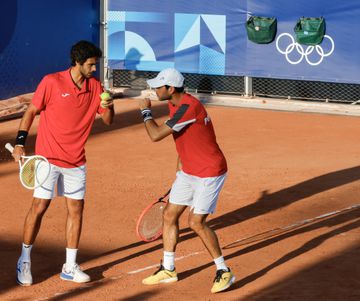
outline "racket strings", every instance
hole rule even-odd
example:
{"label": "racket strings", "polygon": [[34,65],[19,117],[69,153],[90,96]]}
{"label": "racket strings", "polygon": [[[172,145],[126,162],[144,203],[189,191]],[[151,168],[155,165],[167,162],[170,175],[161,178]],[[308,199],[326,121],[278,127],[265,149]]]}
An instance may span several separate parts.
{"label": "racket strings", "polygon": [[22,183],[26,186],[30,188],[33,188],[42,184],[46,179],[48,175],[50,170],[50,166],[48,162],[46,161],[41,157],[35,157],[26,161],[22,167],[20,176],[21,178]]}
{"label": "racket strings", "polygon": [[160,234],[162,230],[163,212],[166,204],[165,202],[158,202],[152,206],[144,216],[139,225],[139,232],[145,239],[150,240]]}
{"label": "racket strings", "polygon": [[35,186],[35,170],[36,160],[35,158],[33,159],[29,159],[23,166],[21,172],[21,179],[22,181],[26,186],[33,187]]}

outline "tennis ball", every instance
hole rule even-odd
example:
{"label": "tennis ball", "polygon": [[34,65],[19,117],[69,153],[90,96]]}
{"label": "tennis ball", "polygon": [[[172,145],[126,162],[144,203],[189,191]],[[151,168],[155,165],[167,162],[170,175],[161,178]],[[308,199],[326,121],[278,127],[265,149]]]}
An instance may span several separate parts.
{"label": "tennis ball", "polygon": [[106,101],[112,98],[109,92],[103,92],[100,96],[100,97],[102,101]]}

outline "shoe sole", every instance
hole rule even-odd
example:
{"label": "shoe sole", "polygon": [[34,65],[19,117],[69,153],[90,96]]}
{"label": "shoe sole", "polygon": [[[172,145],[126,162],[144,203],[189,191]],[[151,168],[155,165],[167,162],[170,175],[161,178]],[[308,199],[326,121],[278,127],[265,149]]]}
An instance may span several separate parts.
{"label": "shoe sole", "polygon": [[171,278],[158,281],[160,282],[154,283],[147,283],[141,282],[145,285],[155,285],[165,283],[170,283],[177,282],[178,280],[178,278],[177,277],[173,277],[175,278]]}
{"label": "shoe sole", "polygon": [[216,293],[221,292],[229,288],[234,282],[236,278],[234,277],[236,276],[233,276],[227,285],[220,290],[212,292],[212,293]]}
{"label": "shoe sole", "polygon": [[177,277],[173,277],[175,278],[165,279],[158,282],[160,283],[170,283],[178,281],[178,278]]}
{"label": "shoe sole", "polygon": [[91,279],[82,281],[75,281],[74,279],[70,279],[60,276],[60,279],[66,281],[68,281],[78,283],[86,283],[91,281]]}
{"label": "shoe sole", "polygon": [[31,283],[23,283],[18,280],[18,278],[16,278],[16,282],[21,286],[30,286],[33,284]]}

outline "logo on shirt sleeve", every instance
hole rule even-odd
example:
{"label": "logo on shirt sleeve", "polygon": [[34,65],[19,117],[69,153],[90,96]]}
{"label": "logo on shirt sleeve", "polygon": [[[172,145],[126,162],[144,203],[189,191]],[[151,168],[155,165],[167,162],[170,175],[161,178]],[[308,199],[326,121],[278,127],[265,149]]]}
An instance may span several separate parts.
{"label": "logo on shirt sleeve", "polygon": [[70,94],[68,93],[63,93],[60,95],[64,98],[68,96],[70,96]]}

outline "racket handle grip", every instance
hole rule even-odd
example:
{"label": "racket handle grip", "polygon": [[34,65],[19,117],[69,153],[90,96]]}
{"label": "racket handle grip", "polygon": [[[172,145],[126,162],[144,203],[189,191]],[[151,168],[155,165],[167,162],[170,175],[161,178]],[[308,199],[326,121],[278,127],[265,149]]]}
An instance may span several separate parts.
{"label": "racket handle grip", "polygon": [[14,148],[10,143],[6,143],[5,148],[11,153],[13,153]]}

